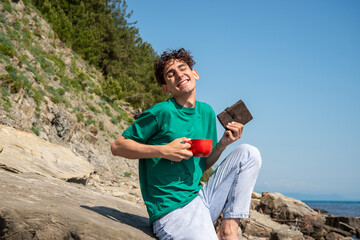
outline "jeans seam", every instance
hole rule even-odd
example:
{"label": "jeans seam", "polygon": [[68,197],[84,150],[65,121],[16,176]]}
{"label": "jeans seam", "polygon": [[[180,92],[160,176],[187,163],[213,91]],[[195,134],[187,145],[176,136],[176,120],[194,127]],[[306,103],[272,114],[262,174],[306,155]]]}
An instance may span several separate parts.
{"label": "jeans seam", "polygon": [[[237,166],[234,166],[229,172],[228,176],[225,178],[227,180],[229,176],[230,176],[232,172],[238,168]],[[219,187],[214,188],[214,193],[217,191],[220,186],[217,186]]]}
{"label": "jeans seam", "polygon": [[230,192],[231,196],[231,201],[230,205],[231,203],[230,210],[232,212],[234,212],[234,208],[235,196],[234,197],[235,193],[236,187],[238,183],[238,179],[236,176],[235,182],[232,184],[234,184],[232,188],[233,188],[231,194]]}

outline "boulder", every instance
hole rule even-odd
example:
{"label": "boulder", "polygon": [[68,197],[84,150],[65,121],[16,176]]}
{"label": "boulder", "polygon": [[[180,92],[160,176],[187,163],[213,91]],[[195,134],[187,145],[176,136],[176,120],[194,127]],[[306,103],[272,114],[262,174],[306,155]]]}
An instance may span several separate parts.
{"label": "boulder", "polygon": [[261,194],[254,192],[252,194],[250,208],[252,210],[258,210],[260,205],[261,198]]}
{"label": "boulder", "polygon": [[324,230],[325,218],[323,215],[319,214],[304,203],[299,200],[287,197],[279,193],[275,193],[263,192],[260,202],[259,208],[259,212],[267,214],[275,221],[287,224],[291,226],[298,226],[303,234],[311,236],[316,239],[321,239],[326,233]]}
{"label": "boulder", "polygon": [[14,173],[0,169],[0,239],[9,239],[13,240],[22,239],[30,240],[67,239],[85,239],[89,240],[102,239],[155,239],[148,224],[148,220],[146,210],[133,203],[114,197],[108,194],[89,189],[82,185],[66,182],[49,176],[45,176],[34,173]]}
{"label": "boulder", "polygon": [[351,237],[345,237],[342,235],[335,232],[329,232],[331,233],[327,234],[325,239],[328,240],[353,240],[353,238]]}
{"label": "boulder", "polygon": [[77,156],[69,149],[59,145],[51,143],[40,138],[34,134],[25,132],[9,127],[0,124],[0,146],[3,148],[0,154],[0,168],[11,170],[12,172],[23,173],[28,173],[30,172],[53,177],[65,180],[74,179],[86,179],[94,169],[92,165],[84,159]]}
{"label": "boulder", "polygon": [[275,193],[263,192],[261,198],[260,207],[264,213],[270,215],[272,218],[286,220],[294,220],[297,218],[302,217],[306,215],[310,215],[317,214],[315,211],[299,200],[293,198],[287,197],[279,193]]}
{"label": "boulder", "polygon": [[342,230],[341,229],[332,227],[325,225],[325,227],[324,228],[328,235],[328,233],[331,233],[333,232],[341,235],[344,237],[351,237],[352,235],[352,234],[346,231]]}
{"label": "boulder", "polygon": [[241,224],[241,228],[243,235],[249,238],[249,236],[261,238],[274,239],[279,239],[283,240],[288,239],[300,240],[304,239],[303,234],[297,229],[284,224],[280,224],[275,222],[267,215],[265,215],[253,210],[250,210],[250,219],[242,219]]}
{"label": "boulder", "polygon": [[347,216],[335,216],[329,215],[327,216],[326,217],[326,225],[331,226],[331,227],[340,229],[344,231],[349,232],[353,235],[356,235],[358,239],[359,237],[360,239],[360,218],[351,217]]}

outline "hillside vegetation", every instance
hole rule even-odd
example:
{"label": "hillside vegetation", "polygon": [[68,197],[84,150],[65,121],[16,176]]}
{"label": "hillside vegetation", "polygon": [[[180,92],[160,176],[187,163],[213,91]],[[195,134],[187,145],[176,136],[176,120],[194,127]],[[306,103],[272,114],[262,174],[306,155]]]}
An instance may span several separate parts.
{"label": "hillside vegetation", "polygon": [[48,21],[61,40],[69,46],[91,65],[101,70],[104,76],[104,80],[100,82],[103,91],[96,93],[111,100],[118,100],[123,99],[131,104],[135,107],[139,107],[145,109],[157,102],[164,100],[167,97],[157,85],[153,73],[153,64],[154,60],[157,56],[150,44],[142,40],[134,23],[129,23],[128,20],[132,13],[127,13],[127,6],[125,0],[99,0],[83,1],[45,0],[32,0],[32,2]]}
{"label": "hillside vegetation", "polygon": [[[27,0],[23,1],[25,5],[34,9],[39,15],[44,17],[54,31],[47,32],[46,29],[42,29],[37,17],[31,19],[23,18],[17,20],[10,27],[3,14],[7,13],[11,14],[13,10],[8,0],[2,0],[3,7],[1,21],[7,31],[0,34],[2,60],[8,62],[10,57],[18,57],[21,64],[30,65],[23,53],[20,57],[16,48],[31,49],[32,53],[40,63],[42,68],[47,71],[47,76],[40,76],[34,72],[37,82],[41,82],[45,78],[52,80],[60,80],[65,91],[70,87],[83,91],[87,76],[75,71],[75,66],[72,62],[72,71],[76,76],[72,79],[64,72],[65,64],[58,56],[40,51],[38,46],[32,47],[37,44],[36,37],[41,38],[45,36],[54,40],[50,43],[56,50],[57,46],[55,39],[61,40],[67,47],[71,48],[75,56],[86,60],[85,64],[101,72],[104,76],[98,79],[98,85],[90,87],[94,93],[111,104],[114,100],[121,100],[126,101],[136,108],[146,109],[155,103],[166,99],[167,97],[157,85],[153,73],[153,62],[157,55],[149,44],[143,41],[139,35],[135,24],[127,21],[131,14],[127,12],[126,2],[119,0],[114,1],[94,0],[89,1],[39,0]],[[11,92],[18,92],[22,85],[17,81],[12,85]],[[32,91],[38,103],[40,100],[42,93]],[[9,65],[7,73],[15,72]],[[14,45],[13,41],[16,41],[23,46]],[[29,67],[29,71],[36,72],[33,67]],[[10,79],[3,79],[9,85]],[[30,25],[31,20],[35,23]]]}
{"label": "hillside vegetation", "polygon": [[[60,40],[57,34],[42,16],[43,16],[30,1],[14,1],[0,0],[0,124],[10,126],[24,131],[31,132],[46,140],[69,148],[75,153],[88,161],[96,167],[95,174],[101,176],[97,183],[97,188],[110,185],[109,181],[115,187],[126,180],[137,184],[137,161],[112,157],[110,150],[110,145],[133,120],[139,111],[134,109],[128,102],[108,97],[104,93],[103,86],[106,82],[107,77],[101,71],[84,59]],[[139,193],[136,201],[140,201]],[[103,191],[118,191],[113,189]]]}

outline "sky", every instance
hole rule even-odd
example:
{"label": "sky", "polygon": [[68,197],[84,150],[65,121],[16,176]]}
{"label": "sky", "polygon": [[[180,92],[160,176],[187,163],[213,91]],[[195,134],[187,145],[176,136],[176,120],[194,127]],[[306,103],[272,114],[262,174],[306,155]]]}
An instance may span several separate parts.
{"label": "sky", "polygon": [[[240,99],[244,101],[253,116],[253,120],[246,125],[241,139],[230,146],[223,154],[220,161],[240,143],[246,143],[256,146],[260,150],[263,162],[254,191],[259,192],[279,192],[290,196],[294,193],[316,196],[324,200],[360,200],[360,0],[233,0],[217,1],[213,0],[179,1],[157,0],[127,0],[128,11],[134,11],[129,21],[137,21],[136,25],[143,40],[149,43],[159,55],[167,49],[176,49],[183,47],[191,52],[196,62],[194,68],[198,71],[200,78],[197,83],[197,100],[209,103],[217,114]],[[225,130],[217,121],[219,139]]]}

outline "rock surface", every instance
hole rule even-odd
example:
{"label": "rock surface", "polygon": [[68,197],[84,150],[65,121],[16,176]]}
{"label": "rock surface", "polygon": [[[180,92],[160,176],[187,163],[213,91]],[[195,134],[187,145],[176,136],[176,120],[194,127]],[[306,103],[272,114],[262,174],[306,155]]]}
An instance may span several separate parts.
{"label": "rock surface", "polygon": [[316,239],[321,239],[326,233],[324,230],[325,220],[325,216],[319,214],[304,203],[298,200],[291,198],[285,196],[279,193],[273,193],[263,192],[258,209],[259,211],[268,215],[275,221],[289,225],[297,224],[300,228],[301,232],[312,237]]}
{"label": "rock surface", "polygon": [[261,214],[251,209],[250,214],[250,218],[241,221],[241,228],[244,236],[255,236],[260,238],[283,239],[289,239],[300,240],[304,239],[303,235],[297,227],[292,228],[288,225],[282,224],[275,222],[267,215]]}
{"label": "rock surface", "polygon": [[43,176],[33,173],[14,173],[0,169],[0,239],[37,239],[37,240],[58,239],[154,239],[149,226],[146,210],[133,203],[99,192],[89,189],[84,186],[78,184],[65,182],[61,180],[48,176]]}
{"label": "rock surface", "polygon": [[26,173],[30,172],[53,177],[65,180],[78,179],[87,179],[94,170],[94,166],[82,158],[78,157],[69,149],[56,144],[51,143],[40,138],[33,134],[14,129],[0,124],[0,146],[2,147],[2,151],[0,155],[0,168],[6,169],[18,173],[22,172]]}

